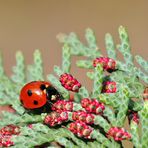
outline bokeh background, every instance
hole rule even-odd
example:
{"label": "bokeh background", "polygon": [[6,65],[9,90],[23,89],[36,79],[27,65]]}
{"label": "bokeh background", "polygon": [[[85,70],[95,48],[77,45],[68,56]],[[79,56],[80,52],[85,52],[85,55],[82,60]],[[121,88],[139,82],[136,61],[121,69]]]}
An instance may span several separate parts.
{"label": "bokeh background", "polygon": [[76,32],[84,42],[84,32],[86,28],[90,27],[95,31],[97,38],[99,47],[104,51],[104,39],[105,33],[110,32],[113,36],[117,44],[119,42],[118,35],[118,27],[121,25],[125,26],[128,30],[130,37],[130,41],[132,46],[132,50],[133,54],[139,54],[147,60],[148,38],[148,0],[109,0],[43,0],[0,0],[0,49],[3,54],[4,58],[4,65],[5,65],[7,74],[11,75],[11,68],[15,63],[15,52],[20,49],[24,54],[26,58],[26,63],[32,63],[32,54],[35,49],[41,49],[43,57],[45,69],[45,73],[50,73],[53,69],[53,65],[59,65],[61,62],[61,45],[56,38],[56,35],[60,33],[60,32],[65,33]]}
{"label": "bokeh background", "polygon": [[[90,27],[95,31],[97,38],[99,47],[103,49],[105,54],[104,45],[104,39],[105,33],[110,32],[113,36],[116,43],[120,42],[119,41],[118,34],[118,27],[121,25],[125,26],[128,30],[130,36],[130,40],[132,47],[132,54],[139,54],[147,60],[148,50],[148,0],[80,0],[0,0],[0,49],[3,55],[4,59],[4,64],[7,75],[11,75],[11,68],[15,63],[15,51],[20,50],[24,53],[27,65],[33,62],[32,56],[34,49],[40,49],[42,53],[44,64],[44,70],[46,74],[53,72],[53,65],[61,65],[61,50],[62,46],[56,38],[56,35],[60,33],[65,33],[76,32],[80,36],[81,40],[85,42],[84,37],[84,32],[86,28]],[[91,89],[91,84],[89,79],[84,78],[85,72],[84,70],[80,70],[74,66],[72,68],[72,72],[80,81],[90,89]],[[126,143],[126,147],[133,147],[128,143]],[[73,63],[74,63],[76,59],[72,59]]]}

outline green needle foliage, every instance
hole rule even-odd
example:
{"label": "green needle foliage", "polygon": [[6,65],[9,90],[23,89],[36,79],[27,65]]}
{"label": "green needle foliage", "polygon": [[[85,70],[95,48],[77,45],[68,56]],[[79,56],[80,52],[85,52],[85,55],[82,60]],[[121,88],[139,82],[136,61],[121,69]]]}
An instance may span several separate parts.
{"label": "green needle foliage", "polygon": [[[45,78],[43,70],[43,64],[41,54],[39,50],[35,50],[33,55],[34,63],[29,65],[25,65],[25,59],[21,51],[16,52],[16,65],[12,68],[13,74],[9,77],[5,74],[2,56],[0,53],[0,106],[10,106],[16,111],[14,112],[3,111],[0,115],[0,128],[12,124],[20,127],[20,135],[13,135],[11,139],[15,144],[10,147],[16,148],[51,147],[82,148],[120,148],[125,147],[122,142],[118,142],[112,138],[108,138],[107,134],[110,128],[115,127],[122,127],[126,129],[127,123],[127,117],[129,117],[129,112],[132,111],[137,113],[138,119],[132,118],[129,122],[128,131],[131,135],[130,143],[131,142],[135,148],[147,148],[148,144],[148,99],[143,99],[143,93],[148,83],[148,63],[145,59],[138,55],[134,57],[131,51],[131,47],[128,34],[126,30],[123,26],[119,26],[119,33],[120,43],[116,45],[111,34],[107,33],[105,36],[105,44],[108,57],[114,59],[117,64],[116,71],[106,75],[101,64],[93,67],[93,60],[103,56],[99,47],[97,44],[97,40],[93,30],[91,29],[86,29],[85,36],[87,43],[84,45],[79,39],[77,35],[73,32],[68,35],[64,34],[57,35],[59,40],[63,45],[62,51],[62,61],[60,66],[55,65],[53,69],[54,74],[48,74]],[[19,99],[20,91],[25,84],[31,81],[40,81],[38,80],[50,81],[53,85],[63,97],[63,99],[68,100],[73,96],[73,111],[69,113],[69,117],[68,122],[64,123],[55,127],[50,127],[44,124],[44,119],[48,113],[42,113],[37,115],[24,109]],[[81,101],[83,98],[96,99],[105,105],[105,109],[101,115],[95,115],[94,124],[90,126],[94,129],[91,135],[92,139],[88,140],[84,138],[79,137],[68,130],[69,125],[72,121],[72,112],[77,111],[84,110],[81,105]],[[88,69],[87,76],[92,80],[93,86],[92,90],[89,92],[83,84],[78,93],[72,93],[63,87],[60,82],[58,77],[65,73],[71,74],[71,56],[82,56],[81,60],[76,61],[76,65],[80,68]],[[102,93],[103,83],[105,80],[114,81],[117,85],[117,91],[114,93]],[[117,54],[117,49],[123,55],[124,61],[119,60]],[[138,62],[139,67],[135,66],[134,62]],[[137,119],[140,123],[138,125]]]}

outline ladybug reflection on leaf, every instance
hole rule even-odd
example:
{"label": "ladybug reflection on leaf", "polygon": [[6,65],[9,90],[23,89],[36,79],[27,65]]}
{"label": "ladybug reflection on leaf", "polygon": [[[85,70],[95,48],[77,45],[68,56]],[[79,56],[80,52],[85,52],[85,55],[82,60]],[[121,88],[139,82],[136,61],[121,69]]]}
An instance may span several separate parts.
{"label": "ladybug reflection on leaf", "polygon": [[51,83],[43,81],[35,81],[28,83],[21,89],[20,96],[20,100],[24,108],[28,109],[29,110],[33,110],[39,112],[43,112],[50,111],[51,105],[53,103],[62,98],[62,97],[59,93],[51,84]]}

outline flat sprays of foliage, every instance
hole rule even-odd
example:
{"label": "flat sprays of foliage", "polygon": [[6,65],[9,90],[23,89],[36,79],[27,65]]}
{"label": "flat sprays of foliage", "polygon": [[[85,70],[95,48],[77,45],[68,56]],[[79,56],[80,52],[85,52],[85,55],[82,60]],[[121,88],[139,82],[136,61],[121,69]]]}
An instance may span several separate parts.
{"label": "flat sprays of foliage", "polygon": [[[88,45],[82,43],[74,32],[70,33],[69,35],[63,34],[58,35],[59,41],[63,44],[62,53],[62,61],[60,66],[54,66],[54,74],[49,74],[44,78],[43,67],[41,54],[39,50],[35,51],[33,56],[34,62],[32,65],[24,65],[24,57],[21,51],[16,53],[16,64],[12,69],[14,74],[9,78],[5,73],[2,61],[2,56],[0,56],[0,106],[8,105],[16,111],[12,112],[3,111],[1,116],[0,129],[0,147],[26,148],[39,147],[47,147],[88,148],[118,148],[123,147],[123,140],[128,140],[137,148],[147,148],[148,144],[148,94],[147,96],[148,90],[146,89],[148,82],[148,62],[139,55],[133,56],[127,32],[124,27],[120,26],[119,29],[120,44],[115,45],[113,38],[108,32],[105,36],[105,43],[107,54],[107,56],[103,56],[99,47],[97,44],[95,34],[90,28],[86,29],[85,36]],[[35,114],[25,109],[20,101],[20,91],[25,84],[32,81],[50,81],[63,98],[51,104],[51,111],[38,114]],[[83,59],[76,62],[77,67],[88,69],[87,77],[91,79],[93,84],[92,90],[89,92],[80,82],[71,72],[71,60],[72,56],[82,56]],[[117,50],[123,55],[124,61],[118,60]],[[129,128],[125,127],[125,123],[128,119]],[[136,61],[139,65],[139,67],[135,66]]]}

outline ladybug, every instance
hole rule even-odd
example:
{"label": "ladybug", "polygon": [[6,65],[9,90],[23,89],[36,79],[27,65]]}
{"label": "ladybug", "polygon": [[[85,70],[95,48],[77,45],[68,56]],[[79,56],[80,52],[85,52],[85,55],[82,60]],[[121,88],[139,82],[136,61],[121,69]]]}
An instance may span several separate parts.
{"label": "ladybug", "polygon": [[51,105],[51,104],[55,102],[62,97],[56,89],[52,86],[50,82],[42,81],[32,81],[34,82],[30,82],[25,85],[21,90],[20,95],[20,100],[24,108],[31,110],[39,109],[43,110],[43,108],[48,107],[48,109]]}

